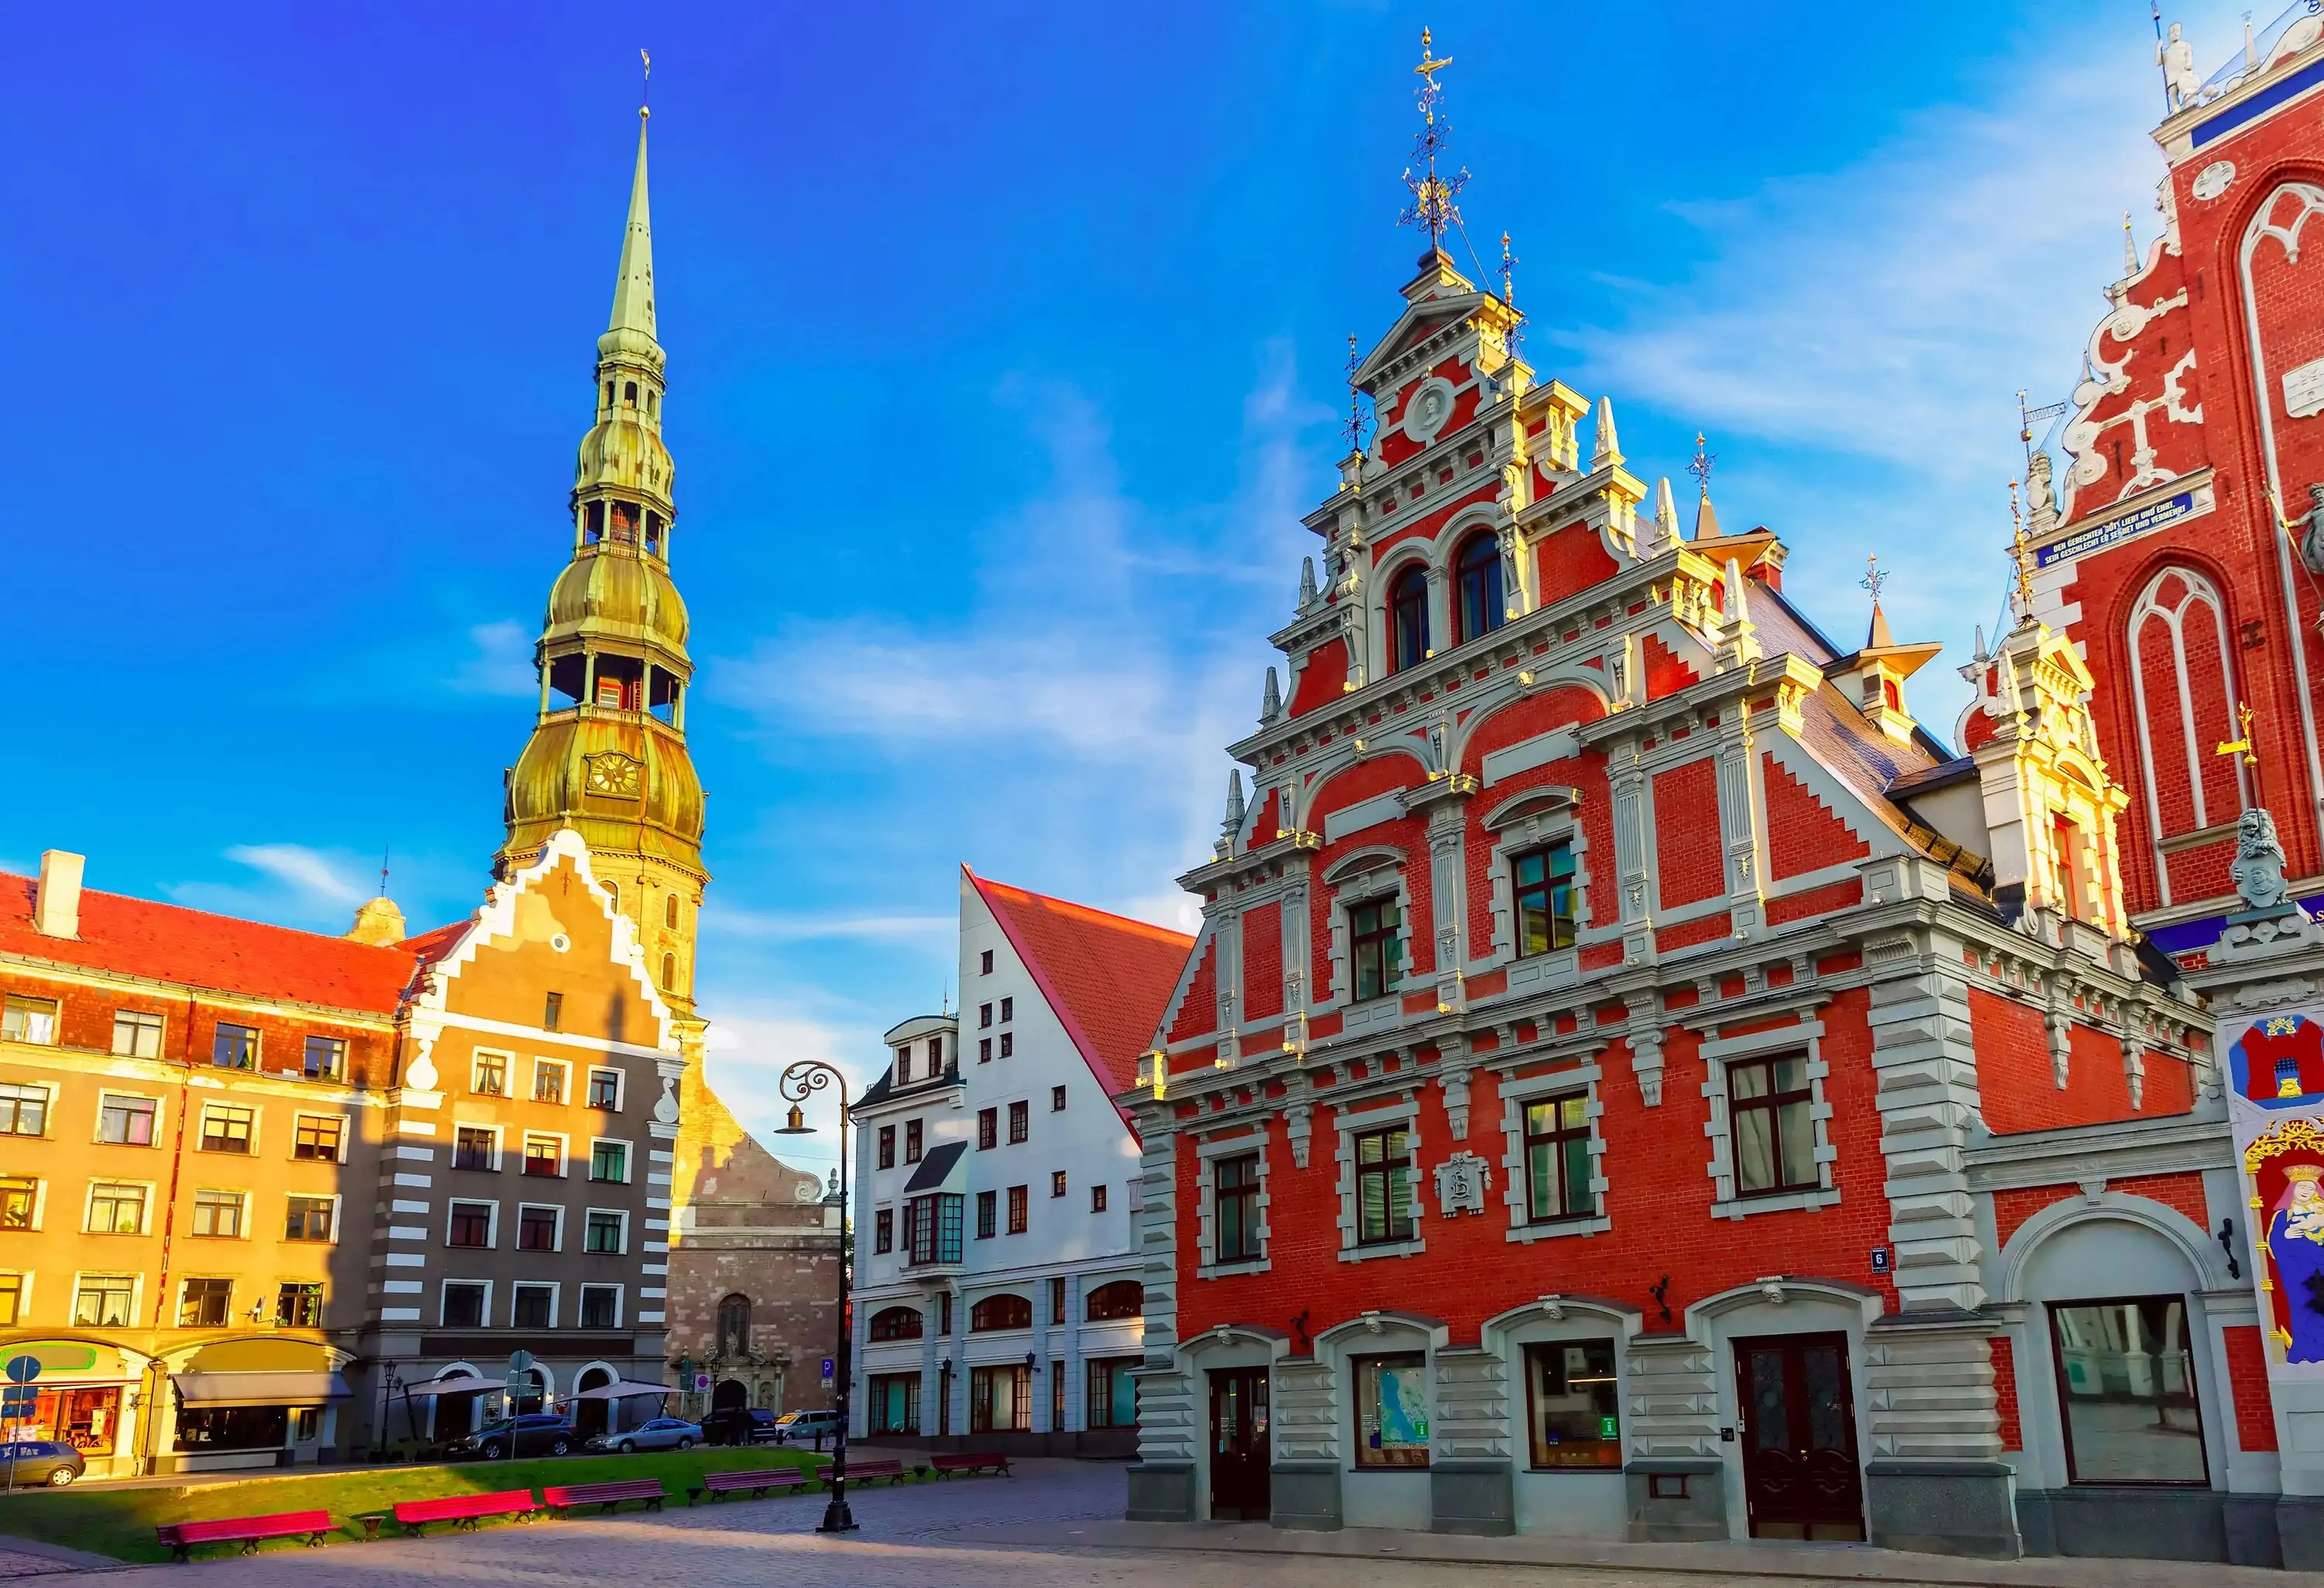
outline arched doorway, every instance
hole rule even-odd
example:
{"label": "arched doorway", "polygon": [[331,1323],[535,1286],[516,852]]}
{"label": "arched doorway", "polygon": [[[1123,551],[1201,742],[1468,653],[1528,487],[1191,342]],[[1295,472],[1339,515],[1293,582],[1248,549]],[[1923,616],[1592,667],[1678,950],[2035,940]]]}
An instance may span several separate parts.
{"label": "arched doorway", "polygon": [[615,1376],[610,1369],[600,1365],[594,1365],[581,1372],[575,1381],[576,1397],[571,1403],[576,1432],[584,1438],[609,1431],[613,1425],[613,1402],[603,1399],[581,1399],[579,1392],[613,1383]]}
{"label": "arched doorway", "polygon": [[748,1403],[748,1389],[742,1381],[732,1378],[719,1380],[713,1393],[713,1412],[721,1412],[743,1408]]}

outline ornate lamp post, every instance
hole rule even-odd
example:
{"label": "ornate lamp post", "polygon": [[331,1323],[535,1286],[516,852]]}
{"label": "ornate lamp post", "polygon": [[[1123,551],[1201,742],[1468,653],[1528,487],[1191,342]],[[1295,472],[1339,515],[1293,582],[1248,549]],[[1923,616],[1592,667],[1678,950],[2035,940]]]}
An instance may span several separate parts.
{"label": "ornate lamp post", "polygon": [[814,1133],[806,1122],[800,1103],[816,1093],[835,1085],[839,1094],[839,1195],[841,1242],[838,1267],[838,1301],[835,1374],[836,1408],[839,1416],[834,1460],[828,1476],[829,1499],[818,1532],[842,1534],[858,1529],[844,1495],[852,1378],[849,1318],[850,1278],[846,1236],[848,1096],[844,1076],[830,1064],[812,1059],[798,1061],[786,1068],[779,1080],[779,1094],[790,1103],[786,1126],[775,1132],[783,1136]]}

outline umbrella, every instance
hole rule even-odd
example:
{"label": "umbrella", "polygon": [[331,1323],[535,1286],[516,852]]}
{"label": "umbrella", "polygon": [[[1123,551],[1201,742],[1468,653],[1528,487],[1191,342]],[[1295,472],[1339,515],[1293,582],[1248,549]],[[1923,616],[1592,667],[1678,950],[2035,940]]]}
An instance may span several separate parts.
{"label": "umbrella", "polygon": [[505,1388],[504,1381],[486,1379],[466,1371],[404,1386],[408,1394],[436,1396],[502,1390]]}
{"label": "umbrella", "polygon": [[679,1392],[677,1386],[623,1380],[579,1391],[569,1399],[578,1400],[612,1400],[649,1396],[665,1396]]}

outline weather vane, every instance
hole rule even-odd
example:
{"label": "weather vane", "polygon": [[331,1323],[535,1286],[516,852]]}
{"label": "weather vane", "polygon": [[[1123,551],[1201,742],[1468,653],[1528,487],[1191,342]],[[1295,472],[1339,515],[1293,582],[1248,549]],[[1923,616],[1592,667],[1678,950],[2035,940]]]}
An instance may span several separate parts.
{"label": "weather vane", "polygon": [[[1432,256],[1437,250],[1439,237],[1462,219],[1453,201],[1469,179],[1465,168],[1449,179],[1439,177],[1436,162],[1449,142],[1450,124],[1439,112],[1442,91],[1434,75],[1452,63],[1450,58],[1434,58],[1430,30],[1423,29],[1423,57],[1415,69],[1424,81],[1416,99],[1425,120],[1414,144],[1413,163],[1406,168],[1402,178],[1414,200],[1399,216],[1399,225],[1412,226],[1427,233]],[[1424,168],[1425,174],[1416,180],[1414,169]]]}
{"label": "weather vane", "polygon": [[1702,496],[1707,500],[1709,494],[1709,481],[1718,456],[1706,451],[1706,436],[1699,431],[1697,439],[1697,449],[1693,458],[1686,465],[1686,471],[1697,479]]}
{"label": "weather vane", "polygon": [[1360,365],[1357,337],[1351,333],[1348,338],[1349,352],[1346,365],[1350,400],[1349,414],[1342,428],[1351,450],[1359,452],[1364,449],[1365,424],[1361,408],[1361,392],[1354,378]]}
{"label": "weather vane", "polygon": [[650,56],[649,51],[642,48],[640,51],[643,70],[641,101],[641,118],[650,116],[648,103],[650,97]]}
{"label": "weather vane", "polygon": [[1513,272],[1515,265],[1520,262],[1512,253],[1510,234],[1505,231],[1501,238],[1502,252],[1499,271],[1502,284],[1501,296],[1504,309],[1510,319],[1505,338],[1512,354],[1522,338],[1523,316],[1515,310],[1513,297]]}
{"label": "weather vane", "polygon": [[1887,572],[1879,568],[1875,556],[1868,555],[1866,574],[1858,581],[1860,587],[1866,588],[1870,594],[1875,605],[1878,605],[1882,591],[1890,576]]}
{"label": "weather vane", "polygon": [[2215,754],[2229,756],[2241,755],[2246,767],[2255,769],[2260,762],[2253,743],[2252,726],[2255,716],[2254,709],[2247,700],[2239,704],[2236,714],[2241,732],[2239,738],[2216,745]]}

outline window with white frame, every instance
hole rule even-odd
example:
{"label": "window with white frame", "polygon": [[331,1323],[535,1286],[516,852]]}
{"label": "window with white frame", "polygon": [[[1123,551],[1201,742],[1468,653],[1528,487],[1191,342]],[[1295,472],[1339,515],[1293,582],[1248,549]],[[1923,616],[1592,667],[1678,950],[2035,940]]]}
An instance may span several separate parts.
{"label": "window with white frame", "polygon": [[497,1127],[487,1125],[455,1124],[452,1166],[454,1169],[489,1172],[498,1169],[499,1135]]}
{"label": "window with white frame", "polygon": [[1829,1138],[1830,1106],[1822,1092],[1827,1068],[1819,1053],[1821,1022],[1810,1020],[1768,1030],[1704,1041],[1699,1051],[1705,1064],[1704,1094],[1711,1105],[1711,1177],[1715,1184],[1714,1217],[1744,1217],[1761,1211],[1821,1207],[1841,1200],[1831,1173],[1837,1152]]}
{"label": "window with white frame", "polygon": [[46,1086],[27,1084],[0,1083],[0,1135],[44,1136],[51,1094]]}
{"label": "window with white frame", "polygon": [[509,1070],[512,1055],[479,1048],[474,1051],[472,1065],[471,1093],[477,1095],[504,1097],[508,1094]]}
{"label": "window with white frame", "polygon": [[594,1329],[617,1328],[621,1326],[622,1288],[620,1285],[602,1284],[585,1284],[579,1287],[579,1327]]}
{"label": "window with white frame", "polygon": [[496,1221],[497,1203],[455,1200],[449,1203],[446,1242],[447,1246],[457,1248],[491,1248],[494,1243],[494,1224]]}
{"label": "window with white frame", "polygon": [[29,1310],[30,1275],[18,1271],[0,1271],[0,1326],[14,1326],[26,1320]]}
{"label": "window with white frame", "polygon": [[538,1103],[562,1105],[567,1102],[570,1066],[566,1061],[537,1057],[533,1062],[532,1100]]}
{"label": "window with white frame", "polygon": [[1265,1263],[1265,1161],[1261,1137],[1235,1137],[1201,1144],[1202,1168],[1200,1215],[1204,1259],[1210,1267],[1250,1269]]}
{"label": "window with white frame", "polygon": [[78,1327],[130,1327],[134,1317],[138,1276],[132,1274],[81,1274],[77,1277],[72,1322]]}
{"label": "window with white frame", "polygon": [[42,1180],[33,1177],[11,1175],[0,1177],[0,1231],[28,1231],[40,1228]]}
{"label": "window with white frame", "polygon": [[161,1014],[145,1011],[120,1010],[115,1013],[110,1052],[118,1057],[155,1057],[160,1056],[165,1021]]}
{"label": "window with white frame", "polygon": [[152,1097],[108,1093],[101,1094],[97,1140],[101,1143],[149,1147],[154,1145],[159,1103]]}
{"label": "window with white frame", "polygon": [[197,1189],[192,1215],[191,1234],[200,1237],[241,1239],[244,1232],[244,1214],[247,1195],[239,1190]]}
{"label": "window with white frame", "polygon": [[550,1329],[556,1326],[558,1288],[557,1284],[519,1282],[512,1286],[510,1325],[517,1328]]}
{"label": "window with white frame", "polygon": [[440,1326],[450,1328],[472,1328],[484,1326],[489,1315],[491,1281],[446,1279],[442,1284],[440,1295]]}
{"label": "window with white frame", "polygon": [[586,1214],[584,1250],[588,1253],[619,1255],[626,1250],[627,1213],[622,1210],[590,1208]]}
{"label": "window with white frame", "polygon": [[518,1251],[554,1252],[560,1249],[562,1209],[553,1205],[519,1204]]}
{"label": "window with white frame", "polygon": [[591,1108],[609,1112],[619,1112],[622,1106],[622,1072],[618,1068],[607,1066],[592,1066],[588,1073],[588,1091],[586,1103]]}
{"label": "window with white frame", "polygon": [[142,1235],[145,1231],[151,1187],[143,1184],[100,1181],[91,1183],[85,1229],[89,1233]]}
{"label": "window with white frame", "polygon": [[589,1178],[594,1181],[610,1183],[628,1183],[630,1171],[630,1144],[625,1141],[597,1138],[592,1144]]}
{"label": "window with white frame", "polygon": [[0,1039],[39,1045],[52,1045],[56,1042],[60,1005],[54,1001],[11,994],[0,1002]]}

